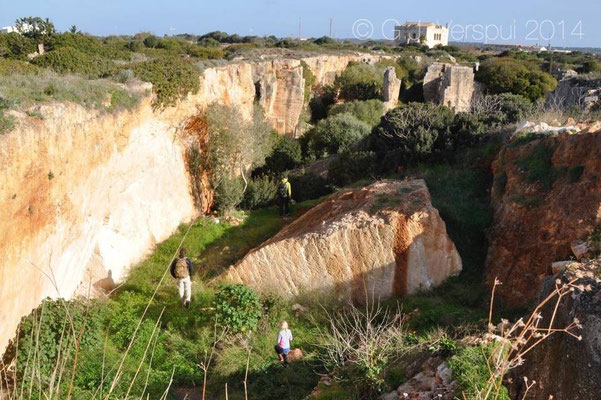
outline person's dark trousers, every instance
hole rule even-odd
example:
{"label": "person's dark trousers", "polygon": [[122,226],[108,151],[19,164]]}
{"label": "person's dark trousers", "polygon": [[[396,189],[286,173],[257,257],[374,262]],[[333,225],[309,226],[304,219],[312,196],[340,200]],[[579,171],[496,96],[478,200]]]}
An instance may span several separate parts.
{"label": "person's dark trousers", "polygon": [[287,215],[289,214],[290,210],[290,197],[281,197],[279,201],[279,210],[280,216]]}

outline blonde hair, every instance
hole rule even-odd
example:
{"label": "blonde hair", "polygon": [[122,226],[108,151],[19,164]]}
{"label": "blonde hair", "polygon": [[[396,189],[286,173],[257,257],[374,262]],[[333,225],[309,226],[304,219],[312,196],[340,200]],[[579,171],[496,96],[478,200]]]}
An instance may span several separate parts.
{"label": "blonde hair", "polygon": [[288,323],[285,321],[281,321],[280,324],[280,329],[288,329]]}

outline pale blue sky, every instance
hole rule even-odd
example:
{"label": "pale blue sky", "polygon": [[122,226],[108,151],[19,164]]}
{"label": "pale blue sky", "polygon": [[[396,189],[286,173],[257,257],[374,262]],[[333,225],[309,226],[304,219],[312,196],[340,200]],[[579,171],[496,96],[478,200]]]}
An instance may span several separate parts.
{"label": "pale blue sky", "polygon": [[[316,37],[328,34],[330,16],[334,19],[334,36],[340,38],[353,37],[353,23],[359,19],[368,19],[373,27],[373,38],[381,38],[383,24],[385,34],[391,36],[394,22],[384,23],[388,19],[395,19],[401,22],[417,20],[450,23],[455,41],[475,41],[504,42],[534,44],[546,44],[550,37],[553,45],[562,46],[601,47],[601,2],[597,0],[580,0],[576,3],[563,0],[506,0],[490,2],[485,0],[459,0],[449,1],[427,0],[412,1],[350,0],[342,1],[308,0],[293,1],[285,0],[177,0],[156,1],[152,0],[0,0],[0,26],[11,25],[18,16],[34,16],[49,17],[61,31],[75,24],[83,31],[98,35],[117,34],[129,34],[141,31],[150,31],[158,35],[184,33],[200,34],[215,30],[244,35],[256,35],[297,36],[299,17],[302,22],[302,35]],[[366,35],[370,33],[369,23],[359,26],[359,34]],[[501,35],[508,40],[501,40]]]}

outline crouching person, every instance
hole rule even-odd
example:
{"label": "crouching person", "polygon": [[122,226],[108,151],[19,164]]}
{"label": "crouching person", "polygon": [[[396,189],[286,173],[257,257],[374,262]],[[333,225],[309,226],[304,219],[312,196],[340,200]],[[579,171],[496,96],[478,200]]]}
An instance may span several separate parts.
{"label": "crouching person", "polygon": [[191,277],[193,273],[193,267],[191,261],[185,255],[185,249],[181,248],[179,254],[179,256],[172,262],[170,270],[172,276],[178,281],[178,285],[180,300],[183,306],[187,308],[189,307],[191,299]]}
{"label": "crouching person", "polygon": [[275,346],[275,350],[281,362],[283,362],[286,366],[288,363],[288,359],[287,357],[290,352],[290,342],[294,339],[286,321],[282,321],[280,325],[280,329],[277,340],[277,344]]}

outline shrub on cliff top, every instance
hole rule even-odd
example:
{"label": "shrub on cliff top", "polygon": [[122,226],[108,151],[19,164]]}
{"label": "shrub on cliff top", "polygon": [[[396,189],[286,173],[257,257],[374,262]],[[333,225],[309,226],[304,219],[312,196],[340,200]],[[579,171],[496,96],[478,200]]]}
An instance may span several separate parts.
{"label": "shrub on cliff top", "polygon": [[133,66],[133,71],[137,78],[149,82],[153,84],[153,90],[156,94],[155,106],[159,108],[169,106],[175,104],[177,100],[184,98],[190,93],[194,94],[198,92],[199,88],[199,80],[200,70],[194,65],[178,58],[162,58],[140,63]]}
{"label": "shrub on cliff top", "polygon": [[380,98],[383,84],[383,71],[381,71],[373,65],[349,63],[349,66],[334,80],[334,87],[339,90],[339,96],[346,100],[367,100]]}
{"label": "shrub on cliff top", "polygon": [[32,60],[32,64],[45,68],[49,68],[61,74],[74,73],[80,74],[92,78],[97,78],[106,77],[117,72],[118,68],[116,64],[109,60],[96,55],[87,54],[75,49],[69,47],[65,47],[47,53],[37,57]]}

